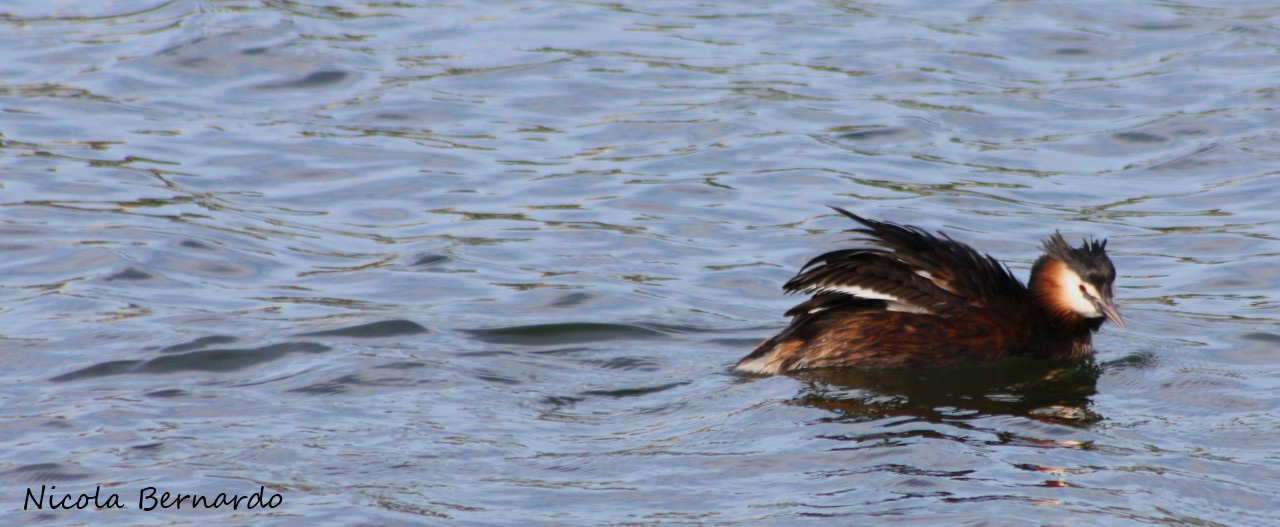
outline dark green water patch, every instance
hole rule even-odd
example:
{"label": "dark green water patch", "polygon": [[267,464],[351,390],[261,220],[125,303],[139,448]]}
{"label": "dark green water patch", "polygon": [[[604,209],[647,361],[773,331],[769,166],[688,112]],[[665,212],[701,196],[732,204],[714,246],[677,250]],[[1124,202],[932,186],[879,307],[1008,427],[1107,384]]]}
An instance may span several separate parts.
{"label": "dark green water patch", "polygon": [[428,333],[427,329],[419,324],[406,320],[387,320],[337,329],[303,333],[298,336],[331,336],[361,338],[377,338]]}
{"label": "dark green water patch", "polygon": [[592,323],[564,323],[562,324],[545,324],[487,329],[464,330],[465,333],[482,342],[536,346],[543,345],[560,345],[607,341],[632,340],[658,338],[665,335],[661,332],[641,326],[620,324]]}
{"label": "dark green water patch", "polygon": [[625,388],[610,390],[589,390],[579,393],[583,396],[601,396],[605,397],[618,398],[642,396],[661,392],[687,384],[683,382],[676,382],[657,385],[631,388]]}
{"label": "dark green water patch", "polygon": [[237,340],[235,337],[219,335],[200,337],[185,343],[168,346],[160,349],[160,353],[177,353],[206,348],[211,346],[229,344]]}
{"label": "dark green water patch", "polygon": [[278,360],[292,353],[319,353],[330,351],[329,347],[317,343],[305,342],[275,344],[251,349],[211,349],[166,355],[148,360],[125,360],[105,362],[51,378],[55,382],[63,382],[83,379],[135,373],[154,373],[158,374],[191,371],[207,371],[226,372],[240,370],[268,362]]}

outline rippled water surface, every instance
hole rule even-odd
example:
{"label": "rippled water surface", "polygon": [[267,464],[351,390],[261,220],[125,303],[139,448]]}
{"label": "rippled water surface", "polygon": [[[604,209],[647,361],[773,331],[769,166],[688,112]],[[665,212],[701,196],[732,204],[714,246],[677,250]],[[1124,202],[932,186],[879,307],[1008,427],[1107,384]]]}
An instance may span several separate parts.
{"label": "rippled water surface", "polygon": [[[8,521],[85,525],[1133,525],[1280,526],[1280,136],[1280,8],[1269,2],[548,2],[66,1],[11,1],[0,6],[0,502]],[[1127,329],[1105,326],[1089,363],[1006,362],[927,371],[819,373],[753,379],[728,372],[734,361],[784,325],[782,284],[807,258],[846,242],[848,224],[824,205],[948,233],[1004,260],[1023,277],[1047,233],[1109,238]],[[138,493],[146,487],[191,495],[279,493],[279,508],[138,510]],[[43,484],[63,493],[118,493],[124,508],[23,510],[25,492]]]}

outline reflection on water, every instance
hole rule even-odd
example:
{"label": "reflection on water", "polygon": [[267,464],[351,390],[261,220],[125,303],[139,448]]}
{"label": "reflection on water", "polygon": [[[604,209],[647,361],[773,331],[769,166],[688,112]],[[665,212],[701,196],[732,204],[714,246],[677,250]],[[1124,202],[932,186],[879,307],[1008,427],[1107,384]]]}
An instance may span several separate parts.
{"label": "reflection on water", "polygon": [[846,420],[877,419],[894,416],[909,416],[930,421],[949,421],[996,415],[1022,416],[1078,426],[1090,424],[1104,418],[1089,409],[1101,369],[1094,361],[1045,361],[1018,358],[945,368],[869,370],[852,368],[824,369],[800,372],[792,375],[805,382],[805,388],[796,399],[797,403],[834,412]]}

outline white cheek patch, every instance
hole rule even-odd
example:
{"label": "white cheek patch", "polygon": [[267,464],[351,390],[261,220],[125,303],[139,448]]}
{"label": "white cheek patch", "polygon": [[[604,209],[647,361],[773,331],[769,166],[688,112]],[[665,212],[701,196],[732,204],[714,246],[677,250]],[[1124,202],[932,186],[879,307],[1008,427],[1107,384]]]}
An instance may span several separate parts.
{"label": "white cheek patch", "polygon": [[[1068,270],[1063,277],[1060,293],[1061,297],[1068,308],[1085,318],[1100,318],[1104,315],[1086,295],[1087,294],[1095,298],[1101,298],[1095,287],[1085,282],[1075,273]],[[1084,291],[1080,291],[1083,285]]]}

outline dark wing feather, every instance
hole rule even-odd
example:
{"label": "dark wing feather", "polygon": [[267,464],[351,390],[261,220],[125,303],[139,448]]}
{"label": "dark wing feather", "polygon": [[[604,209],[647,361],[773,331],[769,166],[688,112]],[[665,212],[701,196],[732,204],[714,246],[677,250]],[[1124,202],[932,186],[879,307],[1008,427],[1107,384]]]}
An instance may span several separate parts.
{"label": "dark wing feather", "polygon": [[796,318],[795,323],[800,323],[804,319],[810,318],[821,312],[832,309],[860,309],[883,308],[885,302],[877,300],[870,300],[837,293],[820,293],[815,295],[808,300],[789,309],[784,315]]}
{"label": "dark wing feather", "polygon": [[873,249],[835,251],[822,255],[810,262],[803,271],[783,286],[785,291],[824,294],[841,293],[841,296],[884,301],[903,309],[937,313],[949,305],[963,302],[961,298],[938,286],[928,278],[916,273],[913,269],[887,252]]}
{"label": "dark wing feather", "polygon": [[799,274],[783,287],[789,292],[826,293],[842,293],[865,299],[883,300],[900,309],[911,309],[933,313],[941,313],[960,308],[1016,308],[1031,303],[1027,289],[1000,262],[944,235],[937,237],[917,228],[863,218],[840,208],[831,208],[867,227],[852,231],[867,235],[872,243],[882,248],[847,249],[829,252],[811,260]]}

